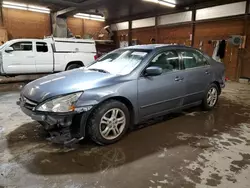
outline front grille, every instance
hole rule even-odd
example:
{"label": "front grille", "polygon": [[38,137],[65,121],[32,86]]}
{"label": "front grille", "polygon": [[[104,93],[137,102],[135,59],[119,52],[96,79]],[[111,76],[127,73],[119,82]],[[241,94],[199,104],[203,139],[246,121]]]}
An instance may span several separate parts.
{"label": "front grille", "polygon": [[30,110],[34,110],[34,109],[37,105],[37,103],[30,100],[22,96],[21,99],[22,104],[23,102],[24,107]]}

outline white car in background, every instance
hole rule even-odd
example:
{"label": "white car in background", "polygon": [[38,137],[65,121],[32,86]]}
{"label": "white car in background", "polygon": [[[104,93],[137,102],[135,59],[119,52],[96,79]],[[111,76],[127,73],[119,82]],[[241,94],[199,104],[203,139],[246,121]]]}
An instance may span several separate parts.
{"label": "white car in background", "polygon": [[49,37],[51,38],[39,39],[17,39],[9,41],[0,47],[0,75],[7,76],[12,76],[26,74],[53,73],[78,68],[84,66],[89,66],[97,57],[96,41],[87,39],[79,39],[57,38]]}

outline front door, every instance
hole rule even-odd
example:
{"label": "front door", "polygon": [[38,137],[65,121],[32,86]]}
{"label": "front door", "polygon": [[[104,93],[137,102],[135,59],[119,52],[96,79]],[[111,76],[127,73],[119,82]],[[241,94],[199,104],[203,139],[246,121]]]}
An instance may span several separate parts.
{"label": "front door", "polygon": [[180,53],[182,57],[184,68],[184,69],[183,73],[186,80],[186,95],[184,99],[183,105],[189,105],[200,101],[204,98],[205,92],[212,80],[211,68],[206,59],[199,51],[188,49],[184,49],[186,50],[180,50]]}
{"label": "front door", "polygon": [[22,41],[24,42],[19,42],[15,43],[10,46],[11,47],[15,50],[11,52],[3,52],[3,68],[5,73],[12,74],[19,74],[32,73],[36,73],[35,58],[33,43],[30,41]]}
{"label": "front door", "polygon": [[163,73],[161,75],[152,77],[143,76],[143,75],[139,78],[138,83],[138,92],[139,112],[141,119],[153,117],[158,114],[159,115],[174,109],[181,107],[185,93],[185,85],[184,87],[185,80],[183,76],[182,77],[182,72],[180,64],[179,57],[176,51],[172,50],[168,50],[160,53],[156,55],[154,59],[149,63],[149,66],[155,66],[159,67],[163,69]]}

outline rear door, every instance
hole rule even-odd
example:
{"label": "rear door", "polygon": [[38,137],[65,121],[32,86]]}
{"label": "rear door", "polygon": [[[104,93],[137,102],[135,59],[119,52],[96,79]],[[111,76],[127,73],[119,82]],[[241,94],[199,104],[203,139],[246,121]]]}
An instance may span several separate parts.
{"label": "rear door", "polygon": [[179,52],[182,58],[182,61],[184,69],[184,74],[186,85],[186,95],[184,99],[183,104],[184,106],[187,105],[195,103],[202,100],[204,98],[205,92],[212,80],[211,68],[206,58],[204,57],[202,53],[196,50],[190,49],[183,49],[179,51]]}
{"label": "rear door", "polygon": [[140,109],[139,110],[140,116],[142,119],[147,118],[154,117],[152,116],[163,114],[171,110],[179,108],[182,106],[183,98],[185,94],[185,82],[180,65],[179,56],[175,50],[167,50],[162,52],[161,52],[155,56],[148,66],[155,66],[159,67],[163,69],[163,74],[157,76],[151,77],[145,76],[141,76],[138,81],[138,100]]}
{"label": "rear door", "polygon": [[31,41],[24,41],[20,42],[16,42],[9,46],[11,47],[15,50],[11,52],[3,52],[3,68],[5,73],[10,74],[19,74],[32,73],[36,73],[35,59],[35,55],[34,51],[33,42]]}
{"label": "rear door", "polygon": [[53,72],[53,62],[54,64],[53,53],[52,48],[50,44],[46,42],[36,42],[35,45],[35,55],[36,69],[37,73],[42,73]]}

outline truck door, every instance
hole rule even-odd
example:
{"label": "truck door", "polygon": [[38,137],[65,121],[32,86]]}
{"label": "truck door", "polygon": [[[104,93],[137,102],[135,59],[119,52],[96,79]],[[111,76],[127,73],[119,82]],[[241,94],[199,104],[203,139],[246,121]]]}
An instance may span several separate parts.
{"label": "truck door", "polygon": [[37,73],[46,73],[53,72],[53,64],[54,62],[53,57],[53,53],[52,48],[50,44],[46,42],[36,42],[35,45],[35,55],[36,69]]}
{"label": "truck door", "polygon": [[3,54],[3,69],[6,74],[21,74],[32,73],[36,73],[35,58],[33,43],[30,41],[24,41],[20,42],[17,42],[7,47],[12,47],[13,49],[13,51],[9,52],[4,51]]}

